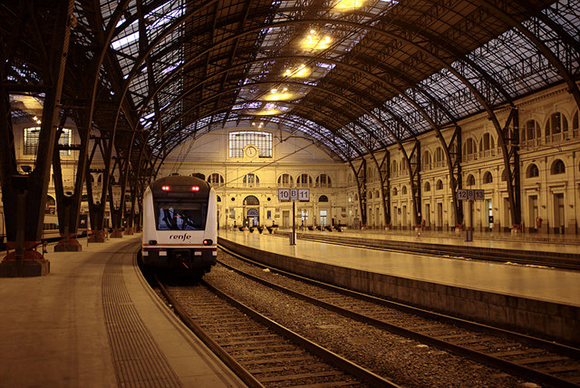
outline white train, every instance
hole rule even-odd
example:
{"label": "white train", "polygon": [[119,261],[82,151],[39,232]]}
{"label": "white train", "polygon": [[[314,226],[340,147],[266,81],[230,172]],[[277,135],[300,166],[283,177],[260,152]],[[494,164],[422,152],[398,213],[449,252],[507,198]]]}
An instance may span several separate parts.
{"label": "white train", "polygon": [[184,273],[199,277],[208,272],[216,262],[217,256],[217,196],[213,188],[204,180],[197,177],[187,176],[171,176],[155,180],[144,193],[143,204],[142,260],[145,265]]}

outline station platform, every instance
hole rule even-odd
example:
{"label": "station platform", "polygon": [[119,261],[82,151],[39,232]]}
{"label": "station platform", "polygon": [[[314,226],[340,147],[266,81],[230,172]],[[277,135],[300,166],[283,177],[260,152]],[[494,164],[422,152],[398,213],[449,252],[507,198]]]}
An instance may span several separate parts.
{"label": "station platform", "polygon": [[[443,257],[345,246],[298,239],[295,245],[290,245],[288,237],[283,238],[276,235],[220,230],[219,243],[268,265],[318,279],[335,285],[392,299],[417,306],[480,322],[531,333],[578,346],[580,337],[580,272],[549,268]],[[578,254],[579,246],[571,240],[569,244],[534,241],[530,239],[518,241],[482,239],[467,243],[458,236],[427,236],[421,235],[421,240],[460,246],[475,243],[482,245],[512,249],[568,251],[573,254]],[[398,239],[417,241],[417,235],[410,234],[331,232],[345,237]]]}
{"label": "station platform", "polygon": [[135,254],[140,242],[139,236],[135,235],[87,245],[86,238],[80,240],[83,252],[53,252],[51,245],[45,257],[50,261],[50,274],[41,277],[19,278],[0,278],[0,380],[0,386],[7,387],[210,387],[245,387],[243,383],[208,350],[203,343],[182,324],[149,287],[136,265]]}
{"label": "station platform", "polygon": [[398,230],[382,231],[370,229],[363,231],[351,229],[346,229],[341,232],[313,231],[304,230],[300,233],[324,234],[328,235],[349,236],[364,239],[375,239],[427,243],[458,246],[465,246],[483,248],[492,248],[519,251],[536,251],[571,254],[580,256],[580,236],[573,234],[522,233],[492,232],[486,232],[474,231],[471,236],[471,241],[466,241],[466,231],[438,231],[422,230],[419,237],[417,231],[411,230]]}

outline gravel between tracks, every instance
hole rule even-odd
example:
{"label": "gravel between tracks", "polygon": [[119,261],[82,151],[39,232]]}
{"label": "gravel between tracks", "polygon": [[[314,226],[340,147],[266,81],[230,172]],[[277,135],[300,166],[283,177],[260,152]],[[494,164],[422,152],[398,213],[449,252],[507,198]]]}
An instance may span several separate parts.
{"label": "gravel between tracks", "polygon": [[[488,367],[396,335],[390,334],[365,324],[361,324],[331,312],[320,313],[320,309],[277,292],[246,279],[221,266],[216,266],[204,279],[236,297],[244,303],[288,327],[294,331],[359,364],[406,387],[539,387],[537,385]],[[220,252],[220,260],[228,261],[227,256]]]}

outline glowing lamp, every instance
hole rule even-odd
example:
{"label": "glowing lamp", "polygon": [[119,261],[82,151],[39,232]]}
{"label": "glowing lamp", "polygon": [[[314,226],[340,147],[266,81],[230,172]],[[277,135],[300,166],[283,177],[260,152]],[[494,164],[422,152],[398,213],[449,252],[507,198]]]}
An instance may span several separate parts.
{"label": "glowing lamp", "polygon": [[172,188],[168,185],[164,185],[161,187],[162,191],[170,191],[171,189]]}

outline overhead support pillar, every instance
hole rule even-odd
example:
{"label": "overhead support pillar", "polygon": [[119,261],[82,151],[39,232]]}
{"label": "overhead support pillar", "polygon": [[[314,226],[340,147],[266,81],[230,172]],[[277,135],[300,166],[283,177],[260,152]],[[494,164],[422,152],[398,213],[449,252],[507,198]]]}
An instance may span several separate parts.
{"label": "overhead support pillar", "polygon": [[409,160],[410,182],[412,194],[413,206],[413,212],[415,225],[415,229],[420,228],[422,219],[421,182],[420,174],[421,170],[421,151],[420,142],[416,140]]}
{"label": "overhead support pillar", "polygon": [[382,186],[382,203],[384,214],[384,221],[385,229],[389,231],[391,224],[391,207],[390,184],[390,172],[391,164],[390,157],[390,153],[386,148],[385,153],[382,161],[380,170]]}
{"label": "overhead support pillar", "polygon": [[357,183],[358,189],[360,210],[361,214],[360,223],[361,228],[366,227],[367,221],[367,166],[366,159],[363,157],[361,160],[361,164],[356,172]]}
{"label": "overhead support pillar", "polygon": [[507,179],[508,197],[510,208],[510,214],[512,222],[512,232],[521,232],[521,192],[520,169],[519,146],[519,112],[516,107],[512,107],[505,125],[502,131],[502,137],[501,142],[504,159],[504,166],[507,172]]}
{"label": "overhead support pillar", "polygon": [[50,262],[44,258],[44,256],[36,250],[39,245],[41,245],[41,241],[30,242],[25,240],[25,219],[26,199],[28,192],[28,177],[17,175],[12,178],[12,184],[17,190],[16,238],[15,241],[9,241],[7,244],[7,254],[0,265],[0,277],[31,277],[47,275],[50,271]]}
{"label": "overhead support pillar", "polygon": [[[69,226],[69,220],[71,217],[72,208],[72,204],[69,198],[65,198],[63,202],[64,210],[64,220],[66,220],[64,225],[64,232],[61,232],[61,238],[55,246],[54,249],[55,252],[76,251],[82,251],[82,247],[76,238],[76,229],[71,233]],[[76,214],[78,215],[78,211]]]}
{"label": "overhead support pillar", "polygon": [[[23,23],[19,38],[31,31],[38,37],[37,46],[32,48],[40,51],[40,63],[31,63],[32,67],[44,66],[38,73],[42,78],[40,83],[45,91],[41,124],[34,170],[30,174],[24,175],[18,172],[15,161],[14,136],[11,119],[9,102],[10,88],[26,92],[29,85],[8,79],[3,71],[0,89],[0,144],[0,175],[2,182],[2,198],[4,205],[7,236],[7,254],[0,267],[0,276],[40,276],[48,274],[50,270],[49,262],[36,249],[41,243],[40,239],[43,228],[45,203],[50,179],[50,162],[55,145],[56,126],[61,108],[61,100],[72,20],[74,0],[57,2],[32,2],[22,9],[23,13],[15,15]],[[5,69],[10,68],[14,57],[3,52],[0,56]]]}
{"label": "overhead support pillar", "polygon": [[449,174],[449,185],[453,206],[454,214],[453,212],[455,228],[462,227],[464,220],[464,215],[462,203],[457,198],[457,190],[462,189],[462,132],[460,126],[455,126],[455,130],[451,139],[447,146],[442,138],[441,138],[446,156]]}

